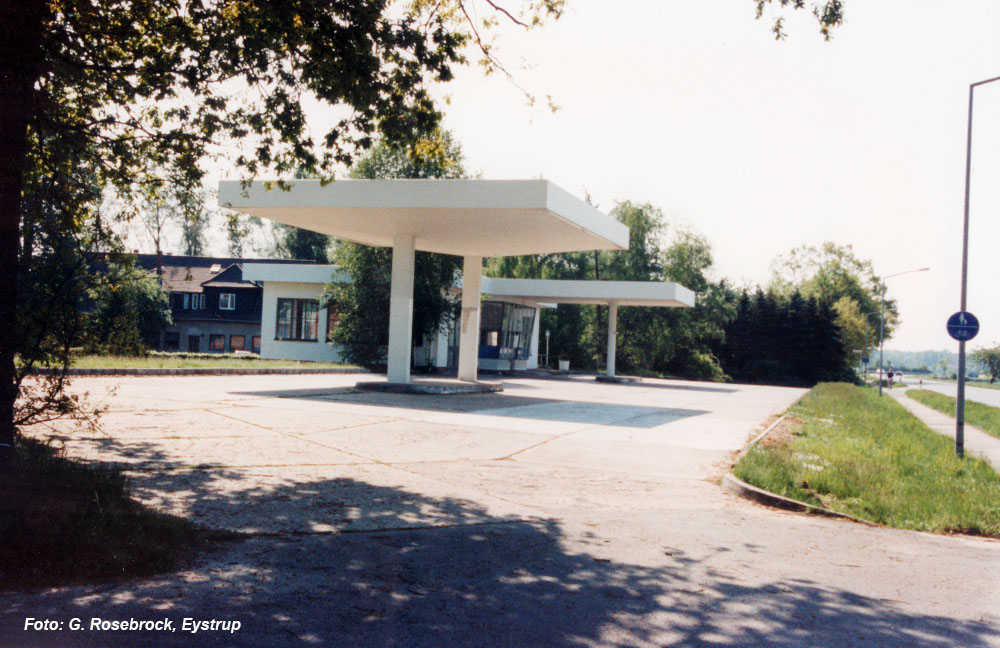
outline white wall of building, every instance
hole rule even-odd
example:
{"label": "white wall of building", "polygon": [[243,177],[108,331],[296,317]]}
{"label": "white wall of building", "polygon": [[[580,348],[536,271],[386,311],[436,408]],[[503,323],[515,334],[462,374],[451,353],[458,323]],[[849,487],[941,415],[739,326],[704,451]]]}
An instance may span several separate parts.
{"label": "white wall of building", "polygon": [[309,283],[267,281],[263,283],[263,294],[261,336],[261,358],[310,361],[342,362],[343,358],[337,349],[326,342],[327,337],[328,313],[326,307],[319,310],[318,336],[316,341],[298,341],[276,340],[277,308],[277,298],[312,299],[321,300],[325,284],[319,283]]}
{"label": "white wall of building", "polygon": [[[275,340],[278,298],[322,300],[325,285],[333,276],[347,282],[351,279],[330,265],[262,264],[244,264],[243,278],[260,282],[263,287],[263,294],[260,353],[262,358],[314,361],[343,362],[343,355],[326,341],[328,320],[326,308],[320,308],[317,341],[301,341]],[[430,364],[438,368],[447,368],[449,330],[443,327],[433,339],[425,339],[423,345],[412,349],[413,364],[417,367],[426,367]],[[505,371],[537,368],[540,330],[540,309],[536,307],[533,327],[530,340],[530,354],[527,359],[516,361],[480,358],[478,364],[480,369]],[[518,298],[510,301],[524,305],[531,305],[526,299]]]}

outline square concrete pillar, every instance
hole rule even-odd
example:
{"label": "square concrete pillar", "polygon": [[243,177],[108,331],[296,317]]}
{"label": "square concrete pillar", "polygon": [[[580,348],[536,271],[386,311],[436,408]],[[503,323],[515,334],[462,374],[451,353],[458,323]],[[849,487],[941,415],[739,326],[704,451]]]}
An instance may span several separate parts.
{"label": "square concrete pillar", "polygon": [[387,380],[391,383],[409,383],[412,346],[413,291],[415,266],[415,240],[413,235],[396,235],[393,239],[390,294],[389,335],[387,358]]}
{"label": "square concrete pillar", "polygon": [[478,351],[480,332],[480,309],[482,265],[482,256],[465,256],[463,266],[462,305],[460,329],[458,375],[459,379],[469,381],[476,381],[478,376]]}
{"label": "square concrete pillar", "polygon": [[608,315],[608,328],[606,374],[609,378],[615,377],[616,363],[615,364],[616,349],[617,319],[618,302],[609,302]]}

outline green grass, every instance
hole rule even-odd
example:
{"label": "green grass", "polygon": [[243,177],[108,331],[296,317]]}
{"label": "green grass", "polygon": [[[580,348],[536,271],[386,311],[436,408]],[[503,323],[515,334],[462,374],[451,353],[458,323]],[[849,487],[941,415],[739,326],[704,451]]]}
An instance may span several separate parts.
{"label": "green grass", "polygon": [[29,439],[20,439],[15,458],[0,476],[0,587],[11,588],[35,587],[148,575],[171,570],[180,566],[196,551],[212,541],[233,538],[237,534],[206,531],[183,519],[149,510],[131,499],[126,480],[119,470],[69,460],[44,443]]}
{"label": "green grass", "polygon": [[755,445],[732,470],[739,479],[781,495],[891,527],[940,532],[955,532],[1000,536],[1000,477],[984,460],[968,457],[961,459],[955,457],[951,440],[930,430],[892,398],[879,398],[876,391],[843,383],[825,383],[816,386],[788,412],[805,423],[788,441],[766,447]]}
{"label": "green grass", "polygon": [[[971,401],[966,398],[965,405],[965,421],[970,424],[995,437],[1000,438],[1000,409],[977,402]],[[956,409],[956,398],[928,390],[912,390],[907,391],[907,396],[942,413],[954,416]]]}
{"label": "green grass", "polygon": [[157,354],[144,357],[89,355],[74,356],[73,367],[89,369],[104,368],[124,368],[135,369],[158,368],[303,368],[316,369],[339,368],[358,368],[358,365],[324,362],[301,362],[286,360],[276,360],[260,359],[255,356],[239,357],[226,356],[214,357],[206,357],[202,355],[194,357],[184,357],[185,354]]}

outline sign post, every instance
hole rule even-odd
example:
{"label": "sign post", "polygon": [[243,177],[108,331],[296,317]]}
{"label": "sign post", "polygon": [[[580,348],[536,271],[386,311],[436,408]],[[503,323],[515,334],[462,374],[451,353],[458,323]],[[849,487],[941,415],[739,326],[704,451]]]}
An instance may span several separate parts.
{"label": "sign post", "polygon": [[963,310],[953,314],[947,321],[947,329],[950,336],[959,342],[959,364],[957,378],[956,409],[956,425],[955,452],[958,457],[964,457],[964,429],[965,407],[965,381],[966,363],[965,342],[972,339],[979,333],[979,320],[972,314]]}

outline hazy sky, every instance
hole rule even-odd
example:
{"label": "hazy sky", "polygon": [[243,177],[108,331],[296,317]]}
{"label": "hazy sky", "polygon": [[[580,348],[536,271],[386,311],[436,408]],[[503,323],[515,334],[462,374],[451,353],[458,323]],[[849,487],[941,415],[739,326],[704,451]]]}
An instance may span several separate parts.
{"label": "hazy sky", "polygon": [[[586,189],[605,211],[621,200],[649,202],[661,208],[673,222],[684,222],[707,236],[713,244],[718,274],[738,282],[766,283],[773,258],[801,244],[848,243],[883,276],[929,265],[932,271],[889,279],[889,296],[899,300],[903,323],[889,347],[900,349],[958,348],[945,333],[945,319],[958,308],[968,84],[1000,74],[1000,11],[993,0],[952,3],[906,0],[847,0],[846,24],[826,43],[807,13],[788,19],[789,39],[775,43],[767,20],[755,21],[753,0],[618,0],[572,0],[563,20],[523,37],[507,31],[501,55],[516,68],[523,56],[534,68],[517,73],[517,81],[542,97],[549,93],[561,108],[556,114],[527,106],[517,89],[499,77],[484,79],[473,66],[443,90],[452,97],[444,121],[464,147],[468,167],[489,179],[545,177],[580,196]],[[1000,84],[977,89],[973,153],[969,310],[978,315],[983,327],[973,346],[1000,341],[1000,300],[993,285],[1000,248]]]}
{"label": "hazy sky", "polygon": [[[548,94],[562,108],[554,114],[541,107],[529,107],[520,91],[501,76],[484,78],[476,65],[458,71],[457,79],[436,92],[451,99],[445,110],[445,124],[462,144],[468,169],[490,179],[547,178],[580,197],[587,191],[605,212],[618,201],[648,202],[662,209],[672,223],[682,223],[707,236],[714,248],[717,276],[739,284],[767,284],[773,259],[799,245],[828,241],[851,246],[883,276],[927,266],[932,270],[888,279],[888,296],[899,301],[902,323],[888,349],[958,349],[944,329],[948,316],[959,309],[961,241],[969,83],[1000,75],[1000,7],[995,0],[965,0],[953,3],[924,0],[846,0],[846,23],[825,43],[808,12],[787,12],[787,40],[775,42],[769,20],[754,21],[754,0],[570,0],[562,20],[526,34],[506,28],[498,53],[512,70],[527,60],[530,70],[515,70],[517,82],[543,99]],[[968,310],[979,316],[982,328],[972,347],[1000,343],[1000,293],[994,283],[1000,267],[1000,81],[976,90],[973,156]],[[331,121],[329,111],[315,110],[315,133],[323,133]]]}

